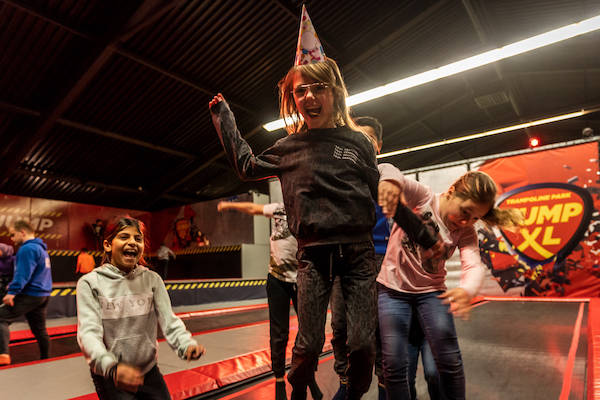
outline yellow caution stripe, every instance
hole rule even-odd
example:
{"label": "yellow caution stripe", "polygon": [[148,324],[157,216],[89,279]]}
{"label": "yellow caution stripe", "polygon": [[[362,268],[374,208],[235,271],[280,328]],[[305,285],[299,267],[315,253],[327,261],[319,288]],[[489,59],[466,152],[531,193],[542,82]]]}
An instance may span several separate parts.
{"label": "yellow caution stripe", "polygon": [[[227,246],[206,246],[180,250],[173,252],[177,255],[187,255],[209,253],[216,253],[233,252],[240,251],[242,246],[240,245],[231,245]],[[157,253],[151,253],[150,256],[155,257]]]}
{"label": "yellow caution stripe", "polygon": [[266,286],[266,279],[261,280],[250,280],[228,281],[213,281],[209,282],[189,283],[171,283],[164,285],[168,291],[183,290],[211,289],[222,288],[231,288],[245,286]]}
{"label": "yellow caution stripe", "polygon": [[[232,288],[244,286],[266,286],[266,279],[260,280],[235,280],[203,282],[191,283],[167,283],[165,287],[167,291],[188,290],[214,289],[221,288]],[[53,297],[59,296],[76,295],[76,287],[71,287],[54,288],[49,295]]]}

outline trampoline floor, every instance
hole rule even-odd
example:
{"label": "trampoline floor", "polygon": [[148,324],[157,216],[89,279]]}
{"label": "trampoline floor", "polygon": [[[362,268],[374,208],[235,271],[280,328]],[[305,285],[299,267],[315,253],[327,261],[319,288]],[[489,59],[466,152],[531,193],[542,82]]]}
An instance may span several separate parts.
{"label": "trampoline floor", "polygon": [[[466,383],[466,398],[477,400],[515,399],[524,400],[546,400],[550,399],[571,400],[582,400],[586,398],[585,390],[587,347],[587,307],[586,303],[536,302],[487,302],[480,304],[474,308],[469,321],[455,320],[465,367]],[[275,381],[271,376],[239,386],[232,390],[213,395],[206,395],[197,398],[212,400],[220,399],[253,400],[273,398]],[[321,359],[316,377],[325,399],[330,399],[338,389],[339,384],[337,376],[333,370],[333,356],[329,354]],[[420,364],[416,384],[418,400],[430,399]],[[362,398],[366,400],[378,400],[377,378],[373,377],[370,389]],[[575,332],[579,316],[581,320],[580,330]],[[286,392],[291,393],[291,388],[288,383]]]}
{"label": "trampoline floor", "polygon": [[[543,399],[578,400],[586,398],[587,332],[587,304],[576,302],[505,302],[487,301],[475,307],[469,321],[455,320],[465,367],[467,398],[476,400],[515,399]],[[189,363],[179,360],[164,341],[159,344],[159,367],[165,375],[268,348],[268,311],[265,307],[221,316],[208,316],[186,319],[186,323],[199,341],[207,347],[208,352],[199,363]],[[41,362],[27,362],[0,369],[0,386],[3,398],[24,398],[66,399],[83,396],[87,398],[94,390],[85,361],[80,354],[72,336],[53,340],[53,351],[64,352],[63,356]],[[215,392],[207,393],[195,398],[214,399],[273,399],[275,381],[269,373]],[[331,398],[338,388],[338,379],[333,370],[333,359],[330,353],[322,357],[317,373],[317,380],[326,400]],[[16,360],[30,360],[37,351],[35,343],[11,346],[11,352]],[[420,365],[417,377],[418,399],[429,399]],[[377,400],[377,385],[374,377],[370,390],[362,399]]]}

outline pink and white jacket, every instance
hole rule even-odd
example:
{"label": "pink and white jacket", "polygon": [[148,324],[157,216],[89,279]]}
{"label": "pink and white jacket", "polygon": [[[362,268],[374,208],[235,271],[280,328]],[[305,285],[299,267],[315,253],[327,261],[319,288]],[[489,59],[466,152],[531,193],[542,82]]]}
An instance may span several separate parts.
{"label": "pink and white jacket", "polygon": [[[408,205],[429,224],[439,229],[440,234],[445,243],[446,250],[442,257],[434,259],[422,259],[420,247],[411,241],[401,228],[397,224],[393,226],[386,253],[377,281],[387,287],[397,291],[409,293],[423,293],[446,290],[445,280],[446,274],[445,263],[458,246],[462,266],[460,286],[473,296],[478,292],[483,281],[485,271],[480,257],[477,234],[473,226],[450,231],[440,216],[439,209],[440,194],[434,194],[430,188],[412,179],[405,177],[398,171],[392,178],[386,178],[396,181],[403,189],[403,194]],[[430,274],[427,270],[435,272]]]}

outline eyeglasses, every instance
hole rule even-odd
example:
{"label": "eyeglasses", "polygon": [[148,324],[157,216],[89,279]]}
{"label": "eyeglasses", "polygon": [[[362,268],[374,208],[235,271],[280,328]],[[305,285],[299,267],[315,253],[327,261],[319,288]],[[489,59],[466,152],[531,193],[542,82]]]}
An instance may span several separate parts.
{"label": "eyeglasses", "polygon": [[308,92],[310,90],[314,96],[323,95],[330,86],[326,84],[321,82],[315,82],[317,83],[306,84],[300,85],[293,89],[292,94],[297,98],[303,98]]}

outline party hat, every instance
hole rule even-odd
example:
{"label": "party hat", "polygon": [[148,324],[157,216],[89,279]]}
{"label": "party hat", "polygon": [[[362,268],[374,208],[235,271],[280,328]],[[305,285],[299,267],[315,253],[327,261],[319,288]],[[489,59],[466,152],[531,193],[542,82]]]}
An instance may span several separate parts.
{"label": "party hat", "polygon": [[325,61],[325,53],[309,16],[306,9],[305,5],[303,5],[298,39],[297,45],[296,56],[294,65],[301,65]]}

